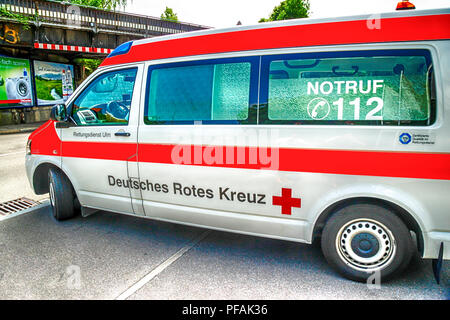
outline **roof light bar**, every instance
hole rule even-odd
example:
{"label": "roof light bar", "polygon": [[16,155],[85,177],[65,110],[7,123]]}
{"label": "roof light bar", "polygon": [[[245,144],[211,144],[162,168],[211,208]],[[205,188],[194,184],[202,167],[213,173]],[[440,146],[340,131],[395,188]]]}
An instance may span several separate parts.
{"label": "roof light bar", "polygon": [[124,54],[128,53],[131,48],[133,41],[128,41],[130,42],[126,42],[120,45],[110,53],[107,57],[108,58],[115,56]]}
{"label": "roof light bar", "polygon": [[402,0],[404,1],[398,2],[396,9],[397,10],[409,10],[416,9],[414,4],[409,1],[405,0]]}

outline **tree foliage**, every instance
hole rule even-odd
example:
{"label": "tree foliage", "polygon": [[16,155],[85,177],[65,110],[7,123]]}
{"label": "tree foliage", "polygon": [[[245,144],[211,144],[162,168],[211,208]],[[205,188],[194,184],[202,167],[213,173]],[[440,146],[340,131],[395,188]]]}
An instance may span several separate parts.
{"label": "tree foliage", "polygon": [[30,28],[29,22],[32,20],[32,17],[21,14],[13,13],[9,11],[4,8],[0,7],[0,17],[4,17],[15,20],[16,21],[23,25],[23,29],[25,30],[29,30]]}
{"label": "tree foliage", "polygon": [[178,20],[177,14],[175,13],[174,13],[173,9],[170,8],[166,6],[166,7],[165,11],[161,14],[161,18],[162,20],[171,21],[177,22]]}
{"label": "tree foliage", "polygon": [[78,58],[74,60],[74,62],[75,64],[84,66],[85,70],[85,75],[86,77],[90,75],[92,73],[98,68],[102,61],[102,59],[82,58]]}
{"label": "tree foliage", "polygon": [[[99,8],[101,9],[114,10],[127,7],[126,6],[128,1],[126,0],[64,0],[67,2],[77,5],[84,5]],[[56,0],[59,1],[64,1],[62,0]]]}
{"label": "tree foliage", "polygon": [[283,20],[293,19],[300,18],[305,18],[309,16],[310,12],[310,5],[309,0],[284,0],[280,4],[274,8],[272,13],[268,19],[264,18],[260,18],[259,22],[263,22]]}

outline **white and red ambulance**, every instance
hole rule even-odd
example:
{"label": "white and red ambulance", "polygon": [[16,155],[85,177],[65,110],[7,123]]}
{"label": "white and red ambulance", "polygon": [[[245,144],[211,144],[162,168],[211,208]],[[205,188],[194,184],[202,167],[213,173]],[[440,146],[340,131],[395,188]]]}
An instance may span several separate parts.
{"label": "white and red ambulance", "polygon": [[159,220],[265,237],[308,243],[320,238],[324,256],[344,277],[363,282],[376,271],[385,279],[403,271],[416,249],[423,259],[450,259],[450,72],[450,9],[417,11],[401,11],[371,16],[357,16],[328,19],[301,19],[222,29],[214,29],[128,42],[120,46],[107,57],[99,68],[77,89],[64,106],[54,106],[52,119],[29,136],[26,160],[27,174],[36,194],[49,193],[54,215],[57,220],[72,218],[80,208],[84,216],[96,210],[105,210]]}

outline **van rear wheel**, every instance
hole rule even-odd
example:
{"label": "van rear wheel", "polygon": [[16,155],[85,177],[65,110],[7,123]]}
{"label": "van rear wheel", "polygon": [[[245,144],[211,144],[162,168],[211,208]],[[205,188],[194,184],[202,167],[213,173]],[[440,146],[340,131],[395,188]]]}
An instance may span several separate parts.
{"label": "van rear wheel", "polygon": [[391,278],[406,268],[410,261],[414,251],[414,245],[410,232],[403,222],[390,209],[370,204],[356,204],[344,208],[335,213],[327,222],[323,231],[321,243],[323,254],[331,266],[342,275],[349,279],[362,282],[366,282],[369,277],[374,276],[378,273],[380,281],[385,281]]}
{"label": "van rear wheel", "polygon": [[48,173],[48,177],[50,200],[51,205],[53,214],[56,220],[60,221],[65,220],[72,218],[75,214],[74,205],[74,194],[72,186],[70,182],[66,176],[59,170],[54,168],[50,168]]}

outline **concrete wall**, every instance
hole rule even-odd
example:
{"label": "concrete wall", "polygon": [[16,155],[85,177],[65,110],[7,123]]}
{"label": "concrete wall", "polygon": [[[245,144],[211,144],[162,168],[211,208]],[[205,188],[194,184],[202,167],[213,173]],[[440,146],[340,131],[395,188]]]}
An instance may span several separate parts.
{"label": "concrete wall", "polygon": [[49,119],[52,106],[46,106],[42,107],[37,107],[18,109],[0,109],[0,125],[8,125],[24,123],[32,123],[41,122],[45,121]]}

